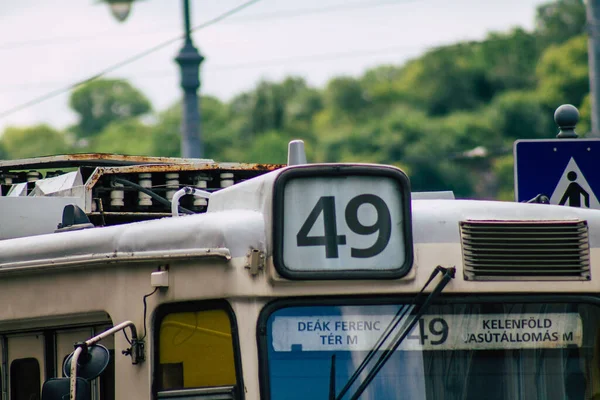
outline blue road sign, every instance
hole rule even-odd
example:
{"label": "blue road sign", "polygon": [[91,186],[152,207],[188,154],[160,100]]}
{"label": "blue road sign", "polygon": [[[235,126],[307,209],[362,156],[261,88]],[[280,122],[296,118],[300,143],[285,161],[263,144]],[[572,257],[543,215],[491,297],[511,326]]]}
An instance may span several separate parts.
{"label": "blue road sign", "polygon": [[514,143],[514,150],[515,196],[517,201],[527,201],[540,194],[546,195],[553,204],[600,209],[600,204],[598,200],[600,193],[600,139],[550,139],[548,140],[519,140]]}

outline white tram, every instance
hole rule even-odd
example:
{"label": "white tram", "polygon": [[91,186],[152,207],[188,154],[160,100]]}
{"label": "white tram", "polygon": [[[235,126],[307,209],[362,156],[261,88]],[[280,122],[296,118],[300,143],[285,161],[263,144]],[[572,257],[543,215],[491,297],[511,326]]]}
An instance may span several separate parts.
{"label": "white tram", "polygon": [[303,164],[300,155],[287,166],[221,164],[211,161],[93,155],[76,155],[1,162],[0,233],[0,384],[3,400],[62,399],[251,399],[595,399],[600,397],[600,212],[592,210],[537,204],[456,200],[449,193],[410,194],[408,178],[394,166],[357,164]]}

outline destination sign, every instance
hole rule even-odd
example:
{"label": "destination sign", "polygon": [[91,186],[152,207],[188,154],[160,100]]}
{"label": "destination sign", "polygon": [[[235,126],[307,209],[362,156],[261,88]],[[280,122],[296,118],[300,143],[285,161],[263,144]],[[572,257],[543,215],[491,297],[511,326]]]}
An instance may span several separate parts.
{"label": "destination sign", "polygon": [[410,196],[407,177],[399,169],[368,166],[320,165],[288,170],[281,174],[276,183],[275,220],[275,263],[281,275],[290,278],[313,279],[332,278],[341,279],[399,277],[407,273],[412,264],[412,249],[410,219]]}
{"label": "destination sign", "polygon": [[[469,314],[427,315],[420,319],[397,350],[477,350],[500,349],[560,348],[572,345],[582,346],[582,320],[578,313],[560,313],[538,314],[529,313],[516,315],[492,314]],[[393,319],[394,315],[345,315],[341,316],[298,317],[278,316],[274,318],[272,328],[272,346],[276,352],[305,351],[370,351]],[[406,319],[400,325],[406,324]]]}

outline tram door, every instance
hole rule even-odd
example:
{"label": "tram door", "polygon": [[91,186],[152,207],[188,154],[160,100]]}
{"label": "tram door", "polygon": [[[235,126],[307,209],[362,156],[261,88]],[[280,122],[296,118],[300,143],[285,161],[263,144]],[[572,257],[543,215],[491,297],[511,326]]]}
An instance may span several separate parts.
{"label": "tram door", "polygon": [[[44,334],[40,332],[13,335],[7,335],[5,341],[7,349],[3,348],[3,365],[8,371],[8,389],[2,391],[9,393],[9,400],[39,400],[41,396],[41,386],[45,377],[45,345]],[[6,365],[4,363],[6,357]]]}

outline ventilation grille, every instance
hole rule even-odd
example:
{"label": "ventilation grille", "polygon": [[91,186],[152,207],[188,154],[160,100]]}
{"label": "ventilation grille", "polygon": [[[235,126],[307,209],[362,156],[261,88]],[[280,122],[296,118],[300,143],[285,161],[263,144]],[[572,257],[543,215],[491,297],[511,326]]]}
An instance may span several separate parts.
{"label": "ventilation grille", "polygon": [[464,267],[464,276],[466,280],[590,280],[590,263],[587,221],[462,221],[460,225]]}

